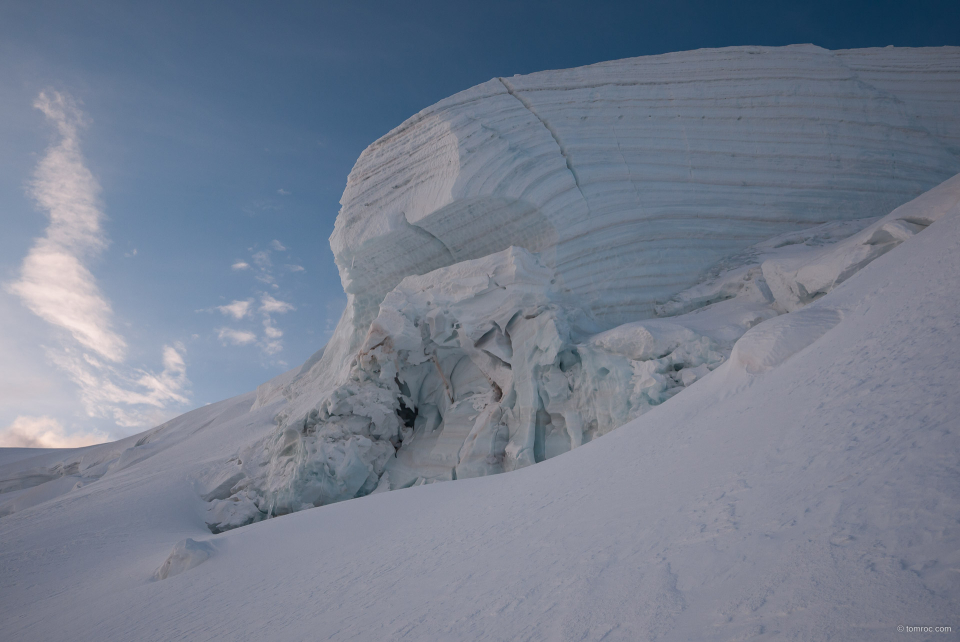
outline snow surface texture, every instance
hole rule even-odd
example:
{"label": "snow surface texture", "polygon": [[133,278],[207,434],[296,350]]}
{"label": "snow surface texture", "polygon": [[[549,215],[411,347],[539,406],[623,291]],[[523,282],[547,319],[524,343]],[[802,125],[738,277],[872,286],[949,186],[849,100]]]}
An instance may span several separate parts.
{"label": "snow surface texture", "polygon": [[[326,351],[299,370],[260,388],[257,406],[285,397],[277,429],[218,468],[206,483],[211,530],[217,532],[293,511],[411,485],[505,472],[561,454],[617,427],[702,378],[728,356],[733,343],[751,326],[782,312],[797,311],[918,230],[925,223],[902,218],[859,233],[872,219],[960,170],[960,49],[830,52],[813,46],[732,48],[641,58],[486,82],[421,112],[363,152],[349,179],[331,242],[349,304]],[[684,315],[737,294],[734,303]]]}
{"label": "snow surface texture", "polygon": [[[670,321],[712,327],[717,344],[732,345],[732,356],[700,382],[599,440],[533,467],[499,475],[380,493],[210,536],[201,492],[226,493],[230,478],[206,487],[206,472],[228,458],[240,469],[242,444],[256,444],[288,402],[280,397],[257,408],[253,393],[196,410],[127,441],[18,459],[0,467],[8,497],[76,478],[83,485],[0,518],[0,611],[5,639],[470,640],[903,640],[897,626],[952,626],[953,635],[913,635],[913,639],[953,639],[960,610],[960,424],[960,342],[960,175],[878,221],[822,227],[757,246],[724,264],[709,280],[669,304],[694,308]],[[591,337],[596,345],[642,360],[657,341],[684,341],[683,334],[655,324]],[[797,310],[753,324],[751,313],[781,305],[758,284],[770,260],[783,261],[784,293],[805,291],[816,299]],[[515,285],[538,278],[531,254],[511,250],[497,264],[496,278]],[[383,328],[405,340],[406,316]],[[865,251],[879,256],[847,279],[848,267],[862,263]],[[295,370],[260,391],[267,393],[299,376]],[[423,294],[407,281],[412,309]],[[754,324],[736,341],[732,327]],[[893,230],[919,231],[902,242]]]}
{"label": "snow surface texture", "polygon": [[353,324],[365,330],[383,297],[405,277],[493,253],[514,244],[539,253],[575,307],[589,309],[609,326],[651,316],[655,302],[695,283],[701,271],[727,255],[773,235],[828,221],[880,216],[960,171],[960,48],[829,51],[810,45],[777,48],[747,47],[695,51],[614,61],[581,68],[494,79],[428,107],[370,146],[361,156],[349,178],[331,244],[352,309]]}

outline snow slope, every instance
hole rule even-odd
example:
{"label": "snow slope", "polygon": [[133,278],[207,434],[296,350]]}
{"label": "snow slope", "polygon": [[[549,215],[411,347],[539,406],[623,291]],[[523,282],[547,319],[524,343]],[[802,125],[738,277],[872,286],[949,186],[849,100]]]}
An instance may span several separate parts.
{"label": "snow slope", "polygon": [[[211,537],[196,482],[205,468],[269,425],[282,400],[252,411],[253,393],[203,408],[127,442],[49,454],[11,464],[17,470],[75,460],[78,478],[107,465],[95,483],[0,518],[0,614],[6,639],[243,639],[434,640],[438,639],[731,640],[739,639],[902,640],[896,626],[953,626],[953,635],[912,636],[916,639],[952,639],[960,628],[960,477],[958,432],[960,360],[960,176],[862,231],[870,238],[903,218],[932,223],[804,307],[757,324],[735,342],[731,359],[691,387],[607,436],[538,465],[507,474],[399,490],[304,511]],[[836,267],[862,245],[853,235],[817,263]]]}

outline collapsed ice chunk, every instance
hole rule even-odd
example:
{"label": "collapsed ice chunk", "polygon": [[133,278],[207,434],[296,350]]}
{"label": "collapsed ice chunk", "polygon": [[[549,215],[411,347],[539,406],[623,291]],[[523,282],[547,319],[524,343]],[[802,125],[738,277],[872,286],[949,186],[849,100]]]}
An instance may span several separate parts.
{"label": "collapsed ice chunk", "polygon": [[731,356],[731,361],[735,367],[742,368],[752,374],[759,374],[775,367],[794,354],[807,347],[839,323],[842,315],[836,310],[812,307],[772,319],[750,330],[735,344]]}
{"label": "collapsed ice chunk", "polygon": [[421,483],[488,475],[513,470],[559,455],[615,428],[705,375],[725,359],[715,342],[681,326],[660,320],[630,324],[589,338],[593,330],[590,318],[562,307],[554,273],[527,250],[513,247],[498,253],[408,278],[387,294],[342,384],[322,396],[314,409],[301,419],[291,418],[264,444],[259,478],[242,481],[224,498],[225,488],[236,480],[225,473],[211,478],[209,521],[212,530],[236,527],[245,521]]}
{"label": "collapsed ice chunk", "polygon": [[632,360],[643,361],[665,357],[682,345],[695,342],[699,337],[692,331],[687,328],[668,321],[660,320],[650,320],[626,324],[595,336],[590,343],[608,352],[622,355]]}
{"label": "collapsed ice chunk", "polygon": [[215,549],[210,543],[198,541],[188,538],[177,543],[168,557],[154,573],[154,579],[161,580],[169,578],[196,567],[204,562],[213,554]]}
{"label": "collapsed ice chunk", "polygon": [[761,266],[763,276],[778,306],[784,311],[794,311],[825,294],[873,261],[921,231],[944,215],[960,206],[960,174],[910,202],[899,207],[886,216],[847,239],[817,252],[766,259]]}
{"label": "collapsed ice chunk", "polygon": [[267,516],[265,512],[260,510],[258,505],[260,498],[257,494],[249,490],[241,490],[225,499],[210,499],[206,512],[206,522],[209,529],[215,534],[262,520]]}

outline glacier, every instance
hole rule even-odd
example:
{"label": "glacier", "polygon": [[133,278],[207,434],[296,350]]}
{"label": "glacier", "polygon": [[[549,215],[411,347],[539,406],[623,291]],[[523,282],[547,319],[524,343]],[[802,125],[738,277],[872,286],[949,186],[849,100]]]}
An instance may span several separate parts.
{"label": "glacier", "polygon": [[[780,251],[808,258],[791,264],[831,266],[837,276],[877,231],[902,219],[931,222],[805,306],[756,323],[734,342],[728,359],[692,386],[605,436],[564,454],[510,473],[371,494],[211,536],[202,492],[229,493],[231,477],[207,478],[225,460],[240,468],[239,449],[262,439],[286,404],[282,396],[256,409],[256,391],[198,409],[152,430],[111,444],[69,450],[0,452],[6,514],[0,520],[0,616],[9,639],[333,639],[729,640],[758,638],[891,641],[901,639],[898,624],[953,627],[960,600],[958,433],[960,358],[957,341],[960,273],[960,175],[935,190],[829,245],[838,230],[826,227],[758,246],[673,303],[698,308],[672,318],[729,333],[757,305],[753,279],[743,279]],[[634,358],[670,334],[631,329],[604,337],[610,350],[632,335],[638,340]],[[733,296],[702,306],[703,298],[720,291]]]}
{"label": "glacier", "polygon": [[423,111],[365,150],[350,176],[331,243],[349,303],[331,341],[305,363],[244,395],[204,407],[119,442],[63,451],[0,451],[0,611],[10,636],[178,639],[205,637],[300,639],[737,639],[768,634],[796,639],[895,639],[897,623],[950,624],[958,604],[956,421],[958,240],[960,213],[960,48],[832,51],[806,46],[702,50],[489,81]]}
{"label": "glacier", "polygon": [[[831,51],[805,45],[781,48],[742,47],[654,56],[486,82],[425,109],[363,151],[348,179],[330,243],[349,303],[328,346],[300,370],[261,387],[255,406],[286,398],[276,430],[238,456],[245,466],[224,465],[233,486],[211,496],[209,523],[214,532],[306,508],[407,486],[510,471],[556,456],[620,426],[705,376],[729,356],[733,343],[754,324],[806,305],[924,225],[901,217],[863,240],[858,234],[879,216],[960,171],[960,49]],[[848,266],[838,271],[804,249],[840,243]],[[733,296],[730,288],[741,289],[736,302],[685,318],[694,309]]]}

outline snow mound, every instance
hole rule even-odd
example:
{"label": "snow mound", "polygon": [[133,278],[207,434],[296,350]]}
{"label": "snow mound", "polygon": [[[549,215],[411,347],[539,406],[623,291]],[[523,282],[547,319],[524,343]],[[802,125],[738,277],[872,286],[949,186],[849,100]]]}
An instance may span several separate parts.
{"label": "snow mound", "polygon": [[214,548],[209,542],[200,542],[188,538],[177,543],[167,558],[154,574],[154,579],[162,580],[175,576],[198,566],[207,560],[214,552]]}
{"label": "snow mound", "polygon": [[543,266],[554,270],[560,307],[589,312],[604,329],[655,315],[655,305],[694,285],[718,261],[772,236],[827,223],[880,216],[960,171],[960,48],[916,49],[890,48],[831,52],[808,44],[781,48],[741,47],[702,50],[614,61],[585,67],[490,80],[424,109],[366,149],[350,174],[330,242],[349,304],[322,358],[285,387],[290,416],[302,420],[322,395],[342,383],[384,297],[405,278],[520,246],[537,255]]}

